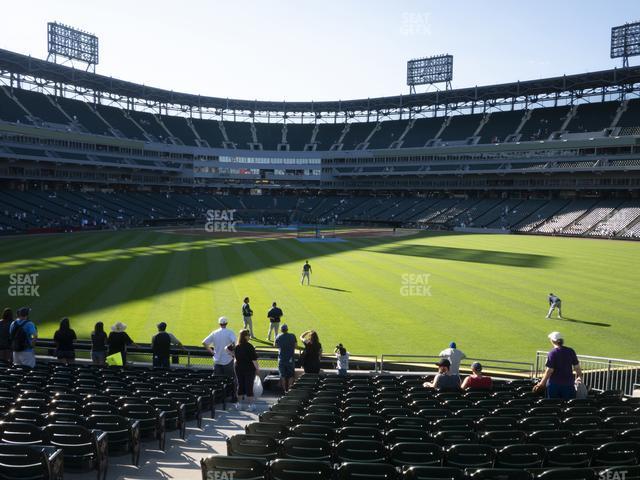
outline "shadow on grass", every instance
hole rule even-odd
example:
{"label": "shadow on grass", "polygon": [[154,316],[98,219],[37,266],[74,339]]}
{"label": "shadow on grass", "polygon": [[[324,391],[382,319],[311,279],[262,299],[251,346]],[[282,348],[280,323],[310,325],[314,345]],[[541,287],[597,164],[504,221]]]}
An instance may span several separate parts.
{"label": "shadow on grass", "polygon": [[328,290],[339,292],[347,293],[351,293],[351,291],[343,289],[338,288],[330,287],[319,285],[309,285],[314,288],[318,288]]}
{"label": "shadow on grass", "polygon": [[555,319],[556,321],[563,322],[577,323],[582,324],[594,326],[605,327],[611,327],[611,324],[599,322],[594,322],[582,320],[575,319],[570,317],[563,316],[561,319]]}
{"label": "shadow on grass", "polygon": [[372,250],[382,253],[398,255],[402,255],[445,260],[488,264],[519,267],[534,268],[540,268],[548,266],[553,261],[553,257],[543,255],[523,253],[472,249],[426,245],[412,244],[404,244],[400,245],[391,245],[373,248]]}

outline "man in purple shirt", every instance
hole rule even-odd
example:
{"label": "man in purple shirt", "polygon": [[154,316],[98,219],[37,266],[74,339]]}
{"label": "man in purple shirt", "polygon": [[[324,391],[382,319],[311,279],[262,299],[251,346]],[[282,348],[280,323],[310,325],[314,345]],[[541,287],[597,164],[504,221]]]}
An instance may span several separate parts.
{"label": "man in purple shirt", "polygon": [[575,381],[582,378],[582,371],[576,354],[573,349],[564,346],[564,339],[560,332],[551,332],[548,337],[554,347],[548,354],[545,373],[543,377],[535,388],[542,388],[547,387],[547,398],[553,398],[570,399],[575,398],[576,393],[575,386]]}

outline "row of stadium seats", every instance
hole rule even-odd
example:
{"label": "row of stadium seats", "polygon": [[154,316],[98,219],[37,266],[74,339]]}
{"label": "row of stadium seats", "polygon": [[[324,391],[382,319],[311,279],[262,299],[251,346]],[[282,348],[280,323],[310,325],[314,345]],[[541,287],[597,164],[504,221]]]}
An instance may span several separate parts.
{"label": "row of stadium seats", "polygon": [[44,465],[62,471],[62,463],[55,458],[50,446],[61,450],[65,470],[74,471],[98,470],[98,479],[104,478],[108,464],[107,454],[130,454],[132,466],[138,464],[142,441],[155,441],[160,451],[165,449],[165,431],[177,430],[184,439],[186,422],[194,420],[199,428],[204,412],[211,412],[211,418],[215,417],[215,402],[224,402],[225,393],[231,388],[228,379],[214,376],[211,370],[183,370],[179,372],[137,367],[100,367],[89,365],[61,365],[54,363],[37,363],[34,370],[0,363],[0,475],[4,478],[59,478],[55,476],[39,475],[27,476],[27,472],[35,473]]}
{"label": "row of stadium seats", "polygon": [[432,227],[454,227],[458,226],[505,229],[535,233],[600,236],[634,236],[640,217],[640,202],[616,200],[572,200],[464,199],[449,198],[403,199],[384,197],[320,197],[205,195],[169,194],[141,192],[115,193],[89,192],[1,191],[0,231],[18,231],[56,227],[96,227],[143,225],[160,220],[187,220],[203,223],[208,210],[236,209],[238,220],[245,222],[282,223],[301,222],[305,223],[362,222],[378,221]]}
{"label": "row of stadium seats", "polygon": [[[495,381],[493,391],[439,392],[421,387],[427,377],[379,375],[372,377],[346,377],[305,375],[269,411],[259,415],[259,421],[245,426],[245,433],[232,436],[227,442],[227,456],[215,455],[202,460],[203,476],[220,475],[231,471],[242,472],[243,478],[286,480],[302,478],[317,479],[461,479],[466,478],[499,479],[595,479],[604,471],[625,471],[629,478],[638,478],[640,467],[640,402],[621,398],[620,392],[604,392],[583,400],[560,401],[541,398],[531,392],[531,382],[527,380],[507,382]],[[621,419],[606,428],[599,423],[601,416]],[[499,410],[509,411],[514,416],[505,416]]]}
{"label": "row of stadium seats", "polygon": [[193,146],[208,146],[214,148],[226,148],[276,150],[344,150],[423,147],[429,145],[451,145],[552,139],[552,134],[570,134],[588,132],[603,134],[606,129],[614,129],[617,135],[624,134],[623,130],[640,126],[640,100],[586,103],[575,106],[541,107],[527,111],[501,111],[489,113],[456,114],[446,117],[347,123],[293,124],[252,123],[191,118],[128,110],[101,104],[93,104],[17,88],[0,87],[0,120],[32,124],[54,128],[154,142]]}

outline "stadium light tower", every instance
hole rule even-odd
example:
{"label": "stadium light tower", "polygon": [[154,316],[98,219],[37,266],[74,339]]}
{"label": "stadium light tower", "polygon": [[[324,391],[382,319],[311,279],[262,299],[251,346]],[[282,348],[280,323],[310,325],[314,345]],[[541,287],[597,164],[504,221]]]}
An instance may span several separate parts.
{"label": "stadium light tower", "polygon": [[94,35],[72,27],[55,22],[48,22],[47,27],[48,51],[48,62],[52,56],[55,63],[59,57],[69,61],[73,64],[74,60],[85,63],[87,72],[91,67],[95,74],[95,66],[99,63],[98,42],[98,37]]}
{"label": "stadium light tower", "polygon": [[632,56],[636,56],[640,55],[640,21],[635,22],[613,27],[611,30],[611,49],[610,58],[623,58],[623,69],[629,66],[628,58]]}
{"label": "stadium light tower", "polygon": [[410,93],[416,93],[415,88],[418,85],[433,85],[437,83],[445,83],[445,89],[450,89],[453,76],[453,56],[448,54],[444,54],[428,57],[409,60],[407,63],[407,84],[410,88]]}

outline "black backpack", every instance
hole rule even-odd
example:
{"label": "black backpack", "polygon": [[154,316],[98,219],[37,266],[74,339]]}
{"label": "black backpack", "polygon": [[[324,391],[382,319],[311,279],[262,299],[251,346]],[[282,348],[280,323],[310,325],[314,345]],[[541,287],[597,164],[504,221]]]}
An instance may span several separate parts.
{"label": "black backpack", "polygon": [[10,335],[10,339],[11,347],[12,351],[17,352],[21,352],[30,347],[30,343],[25,330],[24,325],[28,322],[20,323],[16,320],[13,330]]}

